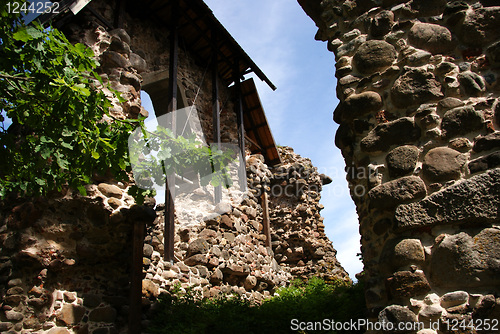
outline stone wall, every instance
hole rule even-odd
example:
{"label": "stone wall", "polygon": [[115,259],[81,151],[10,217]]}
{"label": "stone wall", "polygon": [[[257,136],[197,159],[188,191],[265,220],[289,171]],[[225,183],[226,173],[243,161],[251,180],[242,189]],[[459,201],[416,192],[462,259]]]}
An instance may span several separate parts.
{"label": "stone wall", "polygon": [[[367,281],[366,300],[372,316],[387,321],[417,321],[464,319],[499,318],[500,240],[500,191],[500,104],[499,93],[500,7],[498,1],[392,0],[298,0],[319,27],[316,39],[327,42],[328,50],[334,52],[339,104],[334,113],[334,121],[340,124],[335,141],[345,157],[347,176],[359,216],[363,259]],[[442,326],[439,333],[453,333]]]}
{"label": "stone wall", "polygon": [[[129,207],[133,200],[127,195],[123,184],[101,183],[97,186],[89,186],[89,196],[85,197],[69,192],[44,198],[38,198],[30,201],[2,202],[0,211],[1,225],[0,291],[2,307],[0,314],[0,330],[5,333],[26,333],[30,332],[69,333],[68,328],[74,333],[113,333],[127,325],[130,270],[132,225],[136,220],[151,221],[156,217],[154,211],[145,207]],[[118,209],[113,209],[108,203],[123,200],[123,205]]]}
{"label": "stone wall", "polygon": [[[220,215],[212,219],[195,219],[195,214],[190,221],[176,219],[175,232],[175,264],[163,261],[164,210],[162,204],[157,207],[158,216],[153,225],[149,226],[144,249],[144,264],[145,278],[143,288],[152,303],[162,293],[168,293],[179,286],[183,289],[192,289],[198,296],[209,297],[237,294],[246,299],[258,303],[295,278],[320,277],[328,281],[338,280],[351,281],[335,257],[336,252],[324,232],[323,218],[319,214],[322,207],[319,203],[321,187],[329,178],[318,173],[310,161],[299,156],[289,148],[279,148],[284,163],[276,168],[269,168],[261,155],[250,155],[247,160],[248,190],[247,196],[240,205],[222,201],[215,209]],[[264,215],[262,197],[265,188],[269,199],[272,247],[265,247],[266,237],[263,230]],[[181,212],[176,212],[177,218]]]}
{"label": "stone wall", "polygon": [[[9,333],[107,333],[126,332],[129,306],[132,239],[133,223],[143,221],[147,229],[143,255],[143,305],[145,311],[151,309],[159,296],[177,289],[191,289],[200,297],[213,297],[236,294],[257,304],[295,278],[321,277],[329,281],[338,280],[351,281],[336,259],[334,248],[324,233],[323,219],[319,213],[322,207],[319,203],[322,185],[329,182],[329,178],[318,173],[309,160],[296,155],[291,148],[279,148],[284,164],[271,170],[260,155],[251,155],[247,161],[249,195],[241,204],[221,203],[214,210],[222,214],[210,219],[205,219],[207,211],[198,219],[194,216],[175,220],[175,259],[173,263],[163,261],[164,210],[161,204],[154,209],[154,201],[148,200],[146,206],[138,207],[126,192],[128,185],[109,181],[88,185],[88,196],[84,197],[69,190],[65,193],[30,201],[2,202],[0,214],[1,229],[0,234],[0,291],[2,306],[0,317],[0,330]],[[263,232],[262,193],[266,189],[269,195],[272,247],[265,247],[266,236]],[[146,316],[143,325],[148,324]]]}
{"label": "stone wall", "polygon": [[[150,198],[139,208],[127,191],[134,180],[122,183],[105,176],[95,176],[93,182],[86,187],[88,195],[84,197],[70,189],[44,198],[8,200],[0,203],[0,331],[6,333],[101,334],[127,332],[129,304],[133,225],[139,221],[147,227],[144,250],[143,305],[146,311],[161,293],[167,293],[180,283],[181,289],[192,288],[203,296],[237,293],[243,297],[258,302],[274,293],[277,287],[286,285],[293,277],[320,276],[330,280],[337,279],[350,280],[335,258],[335,251],[324,234],[319,201],[321,188],[328,178],[319,174],[309,161],[294,154],[290,148],[281,149],[285,164],[274,171],[264,164],[262,156],[248,157],[247,168],[249,193],[242,203],[223,202],[209,212],[201,212],[192,199],[209,195],[205,190],[186,195],[176,214],[175,263],[163,262],[163,209]],[[99,71],[105,84],[120,92],[127,101],[122,103],[115,99],[112,111],[114,117],[124,119],[147,114],[141,104],[142,75],[167,68],[168,59],[163,27],[126,15],[126,29],[107,31],[89,12],[83,11],[62,29],[71,41],[84,43],[93,49],[101,64]],[[205,70],[194,63],[188,53],[181,48],[179,78],[188,105],[196,103],[206,138],[211,141],[211,86],[204,77]],[[221,86],[221,123],[224,142],[237,143],[236,123],[229,91]],[[262,189],[268,189],[271,205],[272,247],[265,248],[266,237],[263,233]],[[92,1],[91,5],[108,19],[112,21],[112,2]]]}

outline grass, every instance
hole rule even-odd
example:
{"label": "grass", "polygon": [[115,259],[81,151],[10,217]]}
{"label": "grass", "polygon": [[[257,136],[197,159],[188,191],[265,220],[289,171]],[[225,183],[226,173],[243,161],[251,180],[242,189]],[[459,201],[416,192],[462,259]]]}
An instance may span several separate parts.
{"label": "grass", "polygon": [[[307,283],[296,281],[286,288],[279,289],[276,296],[266,300],[260,306],[252,306],[249,302],[236,297],[230,297],[198,300],[189,292],[183,295],[165,296],[161,298],[159,307],[152,318],[152,323],[147,332],[153,334],[182,334],[223,333],[240,334],[291,333],[313,333],[313,331],[293,331],[291,327],[293,318],[301,322],[321,322],[325,319],[335,320],[335,322],[346,322],[358,319],[365,318],[365,304],[362,284],[358,283],[351,285],[340,281],[329,285],[320,279],[313,278]],[[339,331],[314,331],[314,333],[348,333]],[[349,333],[357,333],[350,330]]]}

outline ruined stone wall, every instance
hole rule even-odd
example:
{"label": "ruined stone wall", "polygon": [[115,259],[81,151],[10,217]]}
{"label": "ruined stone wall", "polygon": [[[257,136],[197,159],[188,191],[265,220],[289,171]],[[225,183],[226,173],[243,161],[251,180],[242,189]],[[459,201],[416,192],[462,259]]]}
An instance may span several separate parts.
{"label": "ruined stone wall", "polygon": [[[153,303],[159,294],[173,290],[179,285],[184,289],[192,288],[199,296],[214,297],[223,294],[229,295],[235,293],[253,302],[259,302],[273,294],[276,289],[287,284],[294,278],[320,277],[328,281],[338,280],[351,281],[335,257],[336,252],[324,232],[323,218],[319,214],[322,207],[319,203],[321,188],[327,177],[319,174],[310,161],[299,156],[289,148],[279,148],[284,164],[276,168],[269,168],[261,155],[250,155],[247,160],[248,190],[247,197],[239,204],[221,202],[216,209],[223,214],[212,219],[197,219],[193,217],[190,224],[176,219],[175,258],[174,264],[163,261],[164,210],[162,205],[157,207],[158,216],[154,224],[149,227],[144,250],[145,277],[144,288]],[[264,211],[261,195],[266,188],[269,200],[272,248],[265,247],[266,237],[263,232]]]}
{"label": "ruined stone wall", "polygon": [[[328,50],[334,52],[339,104],[334,113],[334,121],[340,124],[335,141],[345,158],[347,177],[359,217],[363,258],[367,281],[366,300],[373,317],[388,321],[425,321],[462,319],[499,318],[500,252],[500,154],[500,84],[500,9],[498,1],[392,0],[298,0],[319,27],[316,39],[327,42]],[[453,333],[442,326],[439,333]]]}
{"label": "ruined stone wall", "polygon": [[[132,238],[133,225],[139,221],[147,227],[144,250],[143,306],[146,311],[162,292],[169,292],[178,284],[183,288],[192,288],[203,296],[237,293],[243,297],[258,302],[295,277],[307,277],[317,273],[327,279],[350,279],[335,259],[335,251],[324,234],[320,215],[319,192],[326,177],[321,177],[308,161],[295,155],[290,149],[283,149],[285,165],[274,172],[265,165],[261,156],[249,157],[247,166],[250,193],[242,203],[223,202],[211,212],[200,212],[193,198],[207,196],[206,190],[187,195],[181,207],[176,214],[175,258],[174,264],[163,262],[163,212],[161,204],[154,210],[154,200],[148,199],[145,206],[137,207],[127,191],[133,181],[122,183],[105,176],[96,175],[92,184],[87,185],[87,197],[69,189],[43,198],[0,202],[0,332],[5,333],[93,334],[126,333],[129,309]],[[164,28],[126,15],[126,29],[107,31],[89,12],[83,11],[62,29],[72,42],[82,42],[93,49],[101,64],[98,70],[104,82],[121,93],[127,102],[115,100],[111,112],[117,119],[136,118],[139,114],[147,115],[141,104],[142,74],[167,68],[168,64]],[[205,135],[211,141],[211,89],[208,78],[202,80],[206,69],[199,67],[181,47],[179,77],[189,104],[194,102],[199,108]],[[236,120],[228,91],[221,86],[221,122],[224,142],[237,143]],[[266,186],[280,194],[272,198],[273,249],[265,247],[261,191]],[[109,20],[113,19],[112,2],[92,1],[91,5]],[[297,192],[288,196],[290,186]]]}

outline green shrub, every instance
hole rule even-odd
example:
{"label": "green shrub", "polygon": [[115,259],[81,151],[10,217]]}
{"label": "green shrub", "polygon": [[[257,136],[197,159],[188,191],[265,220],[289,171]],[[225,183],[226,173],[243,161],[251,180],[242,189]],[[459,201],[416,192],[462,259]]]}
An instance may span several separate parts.
{"label": "green shrub", "polygon": [[[165,296],[160,299],[159,306],[153,316],[151,325],[147,332],[155,334],[169,333],[223,333],[239,334],[284,333],[295,333],[291,329],[291,322],[293,318],[301,322],[322,322],[325,318],[341,322],[365,318],[365,305],[363,287],[361,283],[349,284],[339,281],[329,284],[320,279],[314,278],[305,283],[301,281],[295,281],[288,287],[279,289],[274,297],[266,300],[259,306],[253,305],[237,296],[198,300],[190,291],[181,295]],[[299,331],[299,333],[310,333],[307,331]],[[329,333],[344,333],[331,331]],[[313,333],[327,333],[321,331]],[[348,333],[357,333],[352,330]]]}

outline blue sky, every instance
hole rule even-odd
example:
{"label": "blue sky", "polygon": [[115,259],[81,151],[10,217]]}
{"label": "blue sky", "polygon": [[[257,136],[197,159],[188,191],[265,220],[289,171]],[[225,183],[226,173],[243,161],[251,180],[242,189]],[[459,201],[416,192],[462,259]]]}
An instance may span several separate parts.
{"label": "blue sky", "polygon": [[333,183],[324,187],[321,203],[326,207],[321,213],[325,219],[326,232],[338,252],[337,258],[352,277],[362,270],[362,265],[356,254],[360,252],[357,215],[354,204],[350,198],[344,171],[344,162],[339,149],[334,146],[334,138],[337,127],[332,118],[333,111],[338,103],[335,93],[336,79],[334,75],[334,55],[326,49],[326,43],[313,40],[317,29],[314,23],[302,10],[296,0],[205,0],[216,16],[249,55],[278,88],[275,92],[257,78],[255,79],[266,115],[270,124],[276,143],[294,148],[295,152],[305,157],[310,158],[319,171],[332,177]]}

